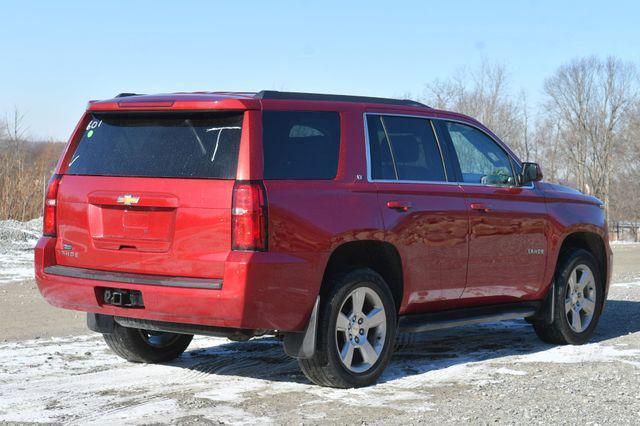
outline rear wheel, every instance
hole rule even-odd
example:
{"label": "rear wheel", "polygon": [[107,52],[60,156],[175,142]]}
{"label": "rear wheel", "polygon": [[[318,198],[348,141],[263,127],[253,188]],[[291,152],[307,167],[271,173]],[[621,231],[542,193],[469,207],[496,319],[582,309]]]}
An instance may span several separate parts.
{"label": "rear wheel", "polygon": [[174,333],[152,331],[125,327],[115,323],[113,333],[103,334],[104,339],[111,350],[121,357],[131,362],[146,363],[158,363],[170,361],[180,356],[186,349],[194,336]]}
{"label": "rear wheel", "polygon": [[542,341],[554,344],[583,344],[591,337],[598,322],[604,301],[604,285],[599,269],[595,260],[589,252],[579,249],[566,256],[556,272],[555,281],[555,296],[552,323],[540,320],[533,323],[534,329]]}
{"label": "rear wheel", "polygon": [[329,294],[322,300],[318,325],[316,350],[313,358],[299,360],[300,367],[309,380],[319,385],[342,388],[348,388],[366,386],[375,382],[387,365],[391,356],[396,333],[396,315],[395,306],[391,292],[381,276],[370,269],[358,269],[334,279]]}

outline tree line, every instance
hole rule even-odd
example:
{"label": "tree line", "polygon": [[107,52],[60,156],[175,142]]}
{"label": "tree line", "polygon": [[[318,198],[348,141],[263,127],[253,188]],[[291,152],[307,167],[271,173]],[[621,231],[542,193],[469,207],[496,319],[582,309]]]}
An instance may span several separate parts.
{"label": "tree line", "polygon": [[532,108],[523,91],[517,92],[511,86],[506,67],[485,62],[476,70],[461,72],[450,78],[427,84],[421,93],[408,95],[434,107],[464,113],[477,119],[490,128],[524,160],[537,162],[542,165],[546,180],[571,186],[585,193],[596,196],[603,201],[610,221],[640,222],[640,98],[638,89],[640,81],[636,65],[615,57],[601,58],[591,56],[572,60],[560,66],[543,82],[541,104]]}
{"label": "tree line", "polygon": [[0,220],[12,219],[23,221],[42,216],[44,193],[45,187],[53,171],[64,146],[62,143],[34,141],[29,138],[28,129],[24,123],[25,116],[16,109],[11,114],[7,114],[4,119],[0,119]]}
{"label": "tree line", "polygon": [[[546,180],[568,185],[604,200],[610,221],[640,222],[640,80],[636,65],[615,58],[584,57],[572,60],[558,67],[544,82],[541,105],[532,106],[523,91],[514,91],[505,66],[487,63],[474,70],[460,72],[452,77],[427,84],[422,91],[404,95],[436,107],[464,113],[477,119],[489,127],[524,160],[539,162],[542,166]],[[17,110],[0,121],[0,219],[27,220],[42,215],[43,191],[63,148],[61,143],[32,141],[24,124],[24,115]]]}

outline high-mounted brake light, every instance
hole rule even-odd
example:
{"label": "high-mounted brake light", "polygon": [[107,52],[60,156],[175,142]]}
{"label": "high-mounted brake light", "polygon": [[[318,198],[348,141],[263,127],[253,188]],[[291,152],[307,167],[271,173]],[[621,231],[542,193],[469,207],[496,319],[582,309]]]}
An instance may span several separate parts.
{"label": "high-mounted brake light", "polygon": [[123,102],[118,102],[118,106],[121,108],[153,108],[170,107],[174,105],[174,101],[137,101],[139,102],[133,101],[125,101]]}
{"label": "high-mounted brake light", "polygon": [[232,212],[232,249],[244,251],[267,251],[267,215],[268,209],[265,189],[262,181],[236,181],[233,189]]}
{"label": "high-mounted brake light", "polygon": [[56,237],[56,218],[57,198],[58,188],[62,175],[54,174],[49,181],[45,197],[44,206],[43,232],[43,236]]}

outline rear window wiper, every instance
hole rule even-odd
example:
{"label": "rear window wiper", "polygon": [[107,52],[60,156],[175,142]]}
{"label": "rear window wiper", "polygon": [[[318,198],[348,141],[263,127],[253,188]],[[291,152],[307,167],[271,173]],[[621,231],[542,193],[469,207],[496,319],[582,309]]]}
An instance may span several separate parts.
{"label": "rear window wiper", "polygon": [[188,126],[193,134],[195,138],[198,143],[202,153],[202,155],[206,155],[206,149],[201,139],[197,133],[190,119],[185,119],[185,121],[184,121]]}

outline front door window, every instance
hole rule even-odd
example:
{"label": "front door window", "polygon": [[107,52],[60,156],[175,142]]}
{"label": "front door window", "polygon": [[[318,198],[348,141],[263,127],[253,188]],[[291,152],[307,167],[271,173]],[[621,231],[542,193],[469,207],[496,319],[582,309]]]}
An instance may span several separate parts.
{"label": "front door window", "polygon": [[508,154],[489,137],[473,127],[454,122],[446,122],[446,126],[458,158],[463,182],[494,185],[514,186],[516,181]]}

